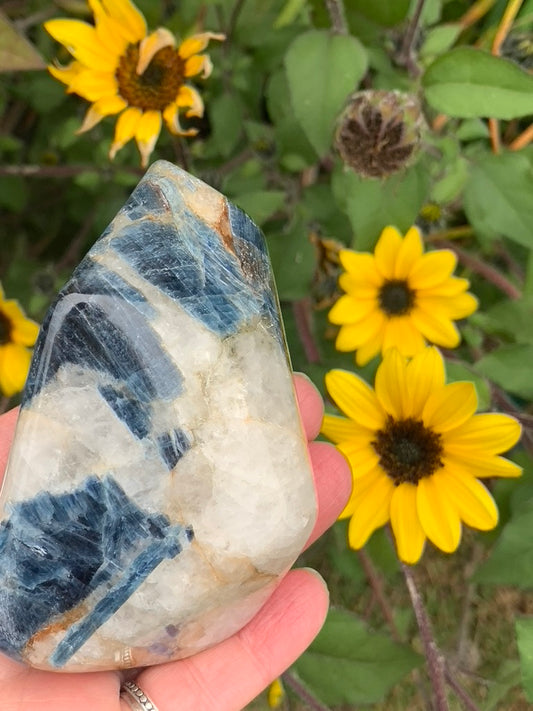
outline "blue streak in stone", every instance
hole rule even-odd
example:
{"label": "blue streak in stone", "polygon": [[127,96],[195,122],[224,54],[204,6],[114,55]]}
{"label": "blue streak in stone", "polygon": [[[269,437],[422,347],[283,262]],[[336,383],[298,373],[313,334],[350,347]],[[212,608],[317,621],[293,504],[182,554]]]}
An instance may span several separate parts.
{"label": "blue streak in stone", "polygon": [[[135,190],[123,211],[132,221],[111,237],[109,245],[119,254],[145,279],[181,305],[184,310],[219,336],[223,337],[234,334],[258,318],[264,318],[267,323],[277,324],[277,337],[281,339],[281,330],[276,305],[273,299],[268,257],[260,231],[244,213],[224,200],[224,205],[231,244],[223,240],[218,232],[188,208],[173,182],[163,179],[153,183],[148,176]],[[180,180],[186,183],[190,177],[180,172]],[[154,230],[154,215],[158,216],[158,230]]]}
{"label": "blue streak in stone", "polygon": [[24,648],[34,635],[54,624],[61,624],[62,617],[94,593],[101,592],[101,607],[89,613],[90,620],[78,633],[78,642],[82,637],[83,630],[90,634],[107,619],[108,611],[118,609],[132,592],[163,558],[176,555],[192,536],[191,530],[171,523],[164,515],[145,512],[134,503],[110,475],[100,480],[92,475],[75,491],[57,496],[43,491],[34,498],[14,505],[10,517],[0,525],[0,607],[5,613],[0,619],[0,650],[22,660]]}
{"label": "blue streak in stone", "polygon": [[169,470],[173,469],[179,460],[190,447],[192,442],[184,431],[179,429],[175,429],[171,432],[165,433],[158,437],[157,442],[161,457],[167,465]]}
{"label": "blue streak in stone", "polygon": [[58,646],[50,659],[51,664],[59,668],[63,666],[71,657],[109,617],[118,610],[156,567],[166,558],[174,558],[182,551],[184,546],[192,540],[192,529],[177,525],[169,527],[164,540],[152,544],[132,562],[129,570],[107,595],[98,602],[92,611],[80,623],[73,625]]}

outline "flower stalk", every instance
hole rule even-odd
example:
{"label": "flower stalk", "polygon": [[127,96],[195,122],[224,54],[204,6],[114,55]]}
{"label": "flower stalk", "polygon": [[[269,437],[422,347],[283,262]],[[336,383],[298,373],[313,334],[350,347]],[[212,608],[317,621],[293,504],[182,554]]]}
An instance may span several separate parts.
{"label": "flower stalk", "polygon": [[424,649],[428,671],[433,691],[435,704],[435,711],[449,711],[449,707],[446,694],[445,680],[444,661],[435,641],[430,621],[421,596],[413,576],[412,570],[409,566],[402,563],[402,569],[412,604]]}

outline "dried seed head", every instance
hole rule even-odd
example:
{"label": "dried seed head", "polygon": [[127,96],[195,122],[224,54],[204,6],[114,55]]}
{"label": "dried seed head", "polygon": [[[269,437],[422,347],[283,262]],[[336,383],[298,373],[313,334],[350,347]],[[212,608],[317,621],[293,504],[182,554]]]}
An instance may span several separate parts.
{"label": "dried seed head", "polygon": [[336,146],[343,161],[356,172],[365,177],[378,178],[385,178],[401,170],[407,166],[419,147],[423,120],[419,103],[416,97],[396,91],[368,90],[353,94],[339,120],[336,136]]}

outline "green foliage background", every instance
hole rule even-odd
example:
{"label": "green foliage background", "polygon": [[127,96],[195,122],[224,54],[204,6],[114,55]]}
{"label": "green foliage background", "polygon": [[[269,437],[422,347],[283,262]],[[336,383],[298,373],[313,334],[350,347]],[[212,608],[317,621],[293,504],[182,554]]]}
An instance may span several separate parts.
{"label": "green foliage background", "polygon": [[[532,423],[533,377],[533,144],[512,151],[513,143],[529,126],[533,112],[533,0],[525,0],[498,57],[490,55],[491,46],[507,2],[489,2],[477,21],[467,26],[461,21],[474,4],[465,0],[425,0],[412,46],[404,43],[417,4],[408,0],[344,0],[345,24],[339,24],[332,9],[343,4],[321,0],[138,0],[150,27],[165,26],[182,38],[199,29],[226,32],[227,42],[209,49],[216,70],[202,88],[207,116],[197,122],[199,138],[184,142],[163,133],[152,157],[175,161],[227,195],[263,227],[271,253],[294,369],[307,372],[321,388],[324,373],[334,366],[354,369],[353,356],[336,353],[326,311],[336,296],[337,267],[321,240],[332,240],[359,250],[372,250],[382,228],[391,223],[403,231],[416,222],[423,230],[428,244],[457,250],[460,274],[469,277],[481,308],[463,327],[463,346],[447,355],[449,379],[472,379],[476,384],[483,409],[493,407],[521,418],[525,437],[513,457],[525,467],[522,480],[495,482],[491,488],[501,511],[501,523],[493,535],[466,533],[460,551],[453,559],[429,550],[415,572],[450,669],[482,710],[503,709],[519,711],[533,705],[533,518]],[[8,298],[18,298],[32,317],[39,320],[77,262],[106,227],[142,174],[135,146],[130,142],[110,164],[107,155],[115,124],[108,118],[83,137],[76,134],[87,104],[66,92],[42,67],[56,56],[64,63],[69,58],[42,29],[43,20],[59,16],[90,18],[83,0],[14,0],[3,4],[12,28],[0,18],[0,267],[0,277]],[[329,580],[334,608],[321,635],[290,672],[323,704],[340,709],[429,709],[418,634],[391,544],[382,531],[375,534],[361,557],[346,549],[344,527],[340,522],[303,559],[319,568]],[[362,179],[344,167],[332,147],[336,120],[350,94],[359,88],[398,89],[420,96],[427,125],[418,159],[401,173],[384,180]],[[487,118],[497,119],[502,148],[495,153]],[[376,580],[380,582],[391,620],[375,602]],[[287,709],[305,708],[291,690],[283,703]],[[371,382],[377,361],[361,370]],[[463,708],[455,696],[450,694],[450,709]]]}

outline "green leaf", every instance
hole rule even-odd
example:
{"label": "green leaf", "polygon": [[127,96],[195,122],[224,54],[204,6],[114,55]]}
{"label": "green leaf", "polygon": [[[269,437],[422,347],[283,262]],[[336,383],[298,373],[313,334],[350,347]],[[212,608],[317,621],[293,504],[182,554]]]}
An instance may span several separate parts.
{"label": "green leaf", "polygon": [[531,376],[530,368],[533,361],[533,345],[525,344],[519,344],[500,347],[482,358],[476,364],[475,369],[506,390],[524,398],[533,399],[533,380]]}
{"label": "green leaf", "polygon": [[510,152],[497,155],[485,153],[473,165],[465,188],[464,201],[464,208],[467,216],[474,229],[490,239],[502,235],[529,248],[533,247],[533,232],[531,228],[533,221],[533,151]]}
{"label": "green leaf", "polygon": [[433,108],[448,115],[464,118],[483,117],[492,117],[502,119],[511,119],[533,113],[533,76],[524,71],[511,61],[493,56],[481,50],[468,47],[459,47],[437,58],[426,71],[422,79],[426,99]]}
{"label": "green leaf", "polygon": [[46,65],[43,59],[31,43],[13,27],[6,16],[0,10],[0,72],[22,71],[32,70],[45,69]]}
{"label": "green leaf", "polygon": [[524,691],[528,701],[533,702],[533,617],[517,619],[516,624],[517,643],[520,656]]}
{"label": "green leaf", "polygon": [[350,0],[349,5],[350,9],[359,12],[367,18],[380,25],[391,27],[398,24],[404,20],[407,15],[410,4],[410,0],[372,0],[370,3],[369,0]]}
{"label": "green leaf", "polygon": [[419,53],[420,58],[425,59],[439,55],[448,50],[452,47],[462,30],[461,25],[457,23],[443,24],[430,29],[427,33]]}
{"label": "green leaf", "polygon": [[431,200],[441,205],[451,202],[463,192],[464,186],[468,178],[470,165],[466,159],[459,155],[456,160],[447,166],[445,175],[434,184],[431,190]]}
{"label": "green leaf", "polygon": [[481,325],[485,331],[492,334],[503,335],[516,342],[533,344],[533,296],[530,295],[518,301],[514,301],[506,300],[496,304],[492,307],[484,314],[477,315],[481,320]]}
{"label": "green leaf", "polygon": [[332,177],[332,189],[337,204],[347,215],[351,223],[354,234],[353,245],[355,249],[365,251],[373,248],[383,228],[392,224],[404,233],[414,222],[422,205],[427,199],[429,180],[428,172],[421,162],[405,171],[384,181],[370,180],[359,177],[352,171],[346,170],[338,163]]}
{"label": "green leaf", "polygon": [[504,699],[512,688],[519,685],[521,681],[520,666],[516,660],[505,659],[496,673],[491,676],[490,684],[487,695],[482,706],[482,711],[502,711],[503,707],[500,702]]}
{"label": "green leaf", "polygon": [[320,157],[331,147],[335,122],[348,97],[357,87],[367,68],[367,57],[364,48],[356,38],[346,35],[334,35],[325,30],[314,30],[300,35],[292,42],[285,56],[285,63],[293,111],[304,132]]}
{"label": "green leaf", "polygon": [[303,225],[298,225],[288,232],[271,234],[267,238],[268,246],[280,300],[292,301],[306,297],[309,293],[310,286],[316,264],[315,250],[308,237],[307,231]]}
{"label": "green leaf", "polygon": [[211,100],[209,107],[209,111],[211,126],[211,135],[205,146],[205,158],[219,155],[226,158],[230,155],[236,146],[242,133],[243,109],[239,97],[234,94],[225,93]]}
{"label": "green leaf", "polygon": [[533,501],[529,501],[511,520],[505,527],[488,560],[479,567],[473,577],[476,582],[500,585],[515,585],[523,589],[533,588],[533,540],[531,536],[531,531],[533,527]]}
{"label": "green leaf", "polygon": [[299,676],[312,692],[324,703],[331,706],[343,704],[368,704],[375,703],[382,699],[392,687],[410,671],[421,664],[422,658],[409,647],[393,642],[386,636],[372,632],[354,615],[346,611],[332,609],[329,613],[325,625],[306,653],[299,658],[294,667]]}
{"label": "green leaf", "polygon": [[285,193],[282,191],[264,191],[260,190],[241,194],[234,198],[234,202],[258,224],[261,225],[284,205],[285,199]]}

